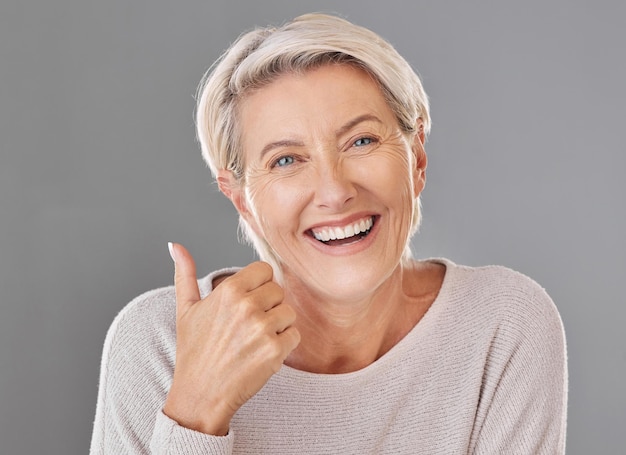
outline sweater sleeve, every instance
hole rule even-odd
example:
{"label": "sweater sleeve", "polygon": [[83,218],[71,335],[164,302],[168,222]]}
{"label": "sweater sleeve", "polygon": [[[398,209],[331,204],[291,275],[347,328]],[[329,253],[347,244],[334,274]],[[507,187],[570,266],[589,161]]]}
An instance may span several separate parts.
{"label": "sweater sleeve", "polygon": [[532,282],[528,293],[516,292],[509,296],[497,328],[494,332],[487,358],[479,404],[476,417],[475,439],[470,453],[481,454],[561,454],[565,452],[566,409],[567,397],[567,367],[565,338],[561,319],[551,299],[536,283]]}
{"label": "sweater sleeve", "polygon": [[169,288],[151,292],[134,300],[116,317],[107,334],[103,351],[96,414],[90,449],[91,455],[118,454],[188,455],[203,454],[231,454],[234,437],[232,433],[224,437],[215,437],[184,428],[163,414],[162,408],[170,386],[173,372],[175,351],[175,306],[173,302],[173,291]]}

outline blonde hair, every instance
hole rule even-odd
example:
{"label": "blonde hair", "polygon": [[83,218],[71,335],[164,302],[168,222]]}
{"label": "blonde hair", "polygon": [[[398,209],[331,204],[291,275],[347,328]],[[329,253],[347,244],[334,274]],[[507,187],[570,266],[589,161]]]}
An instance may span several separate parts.
{"label": "blonde hair", "polygon": [[[338,17],[324,14],[305,14],[280,27],[257,28],[240,36],[206,73],[198,89],[196,119],[197,134],[203,157],[215,178],[220,169],[231,171],[238,181],[245,185],[244,170],[245,164],[237,118],[238,104],[245,95],[270,83],[283,74],[301,73],[328,64],[346,64],[354,66],[370,74],[378,84],[401,129],[410,136],[417,133],[418,119],[422,122],[423,131],[426,136],[430,129],[429,103],[419,78],[409,64],[389,43],[373,32]],[[256,235],[244,219],[240,216],[240,226],[247,239],[255,248],[260,257],[276,266],[277,261],[269,245]],[[419,227],[421,210],[419,196],[414,202],[412,225],[403,259],[411,258],[409,240]]]}

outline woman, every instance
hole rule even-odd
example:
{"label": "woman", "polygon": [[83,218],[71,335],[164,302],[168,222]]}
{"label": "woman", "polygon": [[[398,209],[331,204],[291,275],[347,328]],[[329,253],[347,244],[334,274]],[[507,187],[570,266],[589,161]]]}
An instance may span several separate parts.
{"label": "woman", "polygon": [[467,268],[447,260],[415,261],[408,245],[418,226],[427,161],[424,144],[430,125],[428,102],[419,79],[399,53],[374,33],[329,15],[304,15],[278,29],[259,29],[243,35],[223,56],[199,88],[197,124],[203,155],[223,192],[238,210],[242,228],[262,259],[241,269],[217,271],[197,282],[192,255],[180,244],[169,244],[175,267],[175,286],[150,292],[133,301],[113,322],[105,345],[92,453],[528,453],[563,453],[566,409],[566,365],[564,335],[559,315],[546,293],[530,279],[502,267]]}

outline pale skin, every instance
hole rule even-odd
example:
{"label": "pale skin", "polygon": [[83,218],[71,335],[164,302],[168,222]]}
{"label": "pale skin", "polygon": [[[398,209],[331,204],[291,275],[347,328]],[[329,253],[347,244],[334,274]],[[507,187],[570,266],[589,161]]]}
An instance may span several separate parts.
{"label": "pale skin", "polygon": [[[436,263],[415,261],[403,266],[400,259],[409,233],[413,202],[425,185],[426,155],[423,148],[424,134],[418,119],[417,134],[404,134],[376,84],[366,73],[342,64],[315,69],[300,75],[286,74],[245,98],[240,110],[246,168],[244,180],[238,180],[228,171],[220,171],[217,184],[256,233],[266,239],[280,261],[283,278],[279,286],[274,279],[271,266],[263,262],[254,262],[221,282],[210,295],[200,300],[193,258],[182,245],[173,244],[177,309],[177,356],[173,382],[163,411],[183,426],[212,435],[227,435],[232,417],[243,404],[256,394],[283,365],[315,373],[346,373],[367,367],[391,349],[419,322],[438,294],[446,268]],[[320,242],[314,234],[346,226],[364,219],[374,223],[367,233],[341,242]]]}

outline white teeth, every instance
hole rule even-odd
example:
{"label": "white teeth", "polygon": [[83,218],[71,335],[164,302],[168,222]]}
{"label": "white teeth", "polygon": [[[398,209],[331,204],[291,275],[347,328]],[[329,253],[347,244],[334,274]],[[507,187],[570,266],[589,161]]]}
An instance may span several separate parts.
{"label": "white teeth", "polygon": [[346,237],[351,237],[355,234],[353,225],[348,225],[345,229],[345,233]]}
{"label": "white teeth", "polygon": [[318,240],[326,242],[330,240],[343,239],[351,237],[368,230],[373,226],[373,217],[369,217],[344,227],[335,227],[323,228],[318,230],[312,231],[314,237]]}

